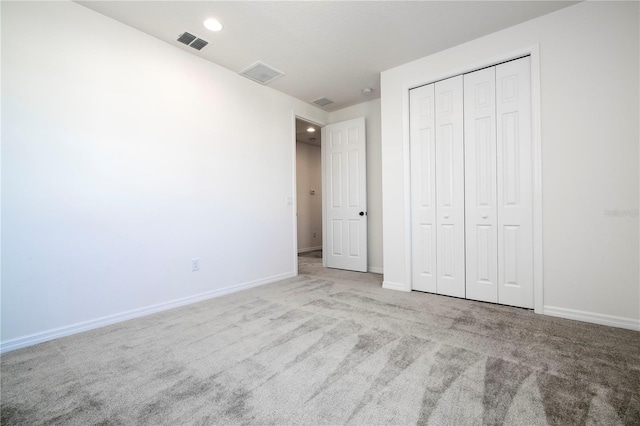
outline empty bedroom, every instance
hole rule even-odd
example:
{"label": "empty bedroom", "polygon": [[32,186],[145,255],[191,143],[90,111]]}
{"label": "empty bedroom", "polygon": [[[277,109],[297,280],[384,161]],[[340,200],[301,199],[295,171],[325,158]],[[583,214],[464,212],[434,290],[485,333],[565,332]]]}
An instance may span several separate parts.
{"label": "empty bedroom", "polygon": [[633,1],[4,1],[0,2],[0,135],[0,421],[1,425],[639,425],[640,418],[640,5]]}

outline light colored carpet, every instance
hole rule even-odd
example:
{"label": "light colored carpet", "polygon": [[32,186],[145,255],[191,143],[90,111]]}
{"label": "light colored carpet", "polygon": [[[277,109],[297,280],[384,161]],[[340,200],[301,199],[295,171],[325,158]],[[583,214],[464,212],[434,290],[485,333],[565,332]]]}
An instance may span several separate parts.
{"label": "light colored carpet", "polygon": [[300,256],[300,277],[8,353],[1,357],[1,413],[3,425],[91,425],[265,424],[278,425],[356,424],[360,425],[407,424],[453,425],[640,425],[640,333],[535,315],[530,311],[421,293],[403,293],[381,289],[381,276],[323,269],[316,255]]}

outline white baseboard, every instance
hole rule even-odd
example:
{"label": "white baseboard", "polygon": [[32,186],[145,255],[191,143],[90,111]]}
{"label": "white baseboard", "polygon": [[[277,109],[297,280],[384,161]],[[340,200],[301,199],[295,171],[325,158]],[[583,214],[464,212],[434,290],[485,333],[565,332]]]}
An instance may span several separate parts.
{"label": "white baseboard", "polygon": [[640,331],[640,321],[634,319],[608,315],[577,310],[548,306],[543,306],[543,314],[556,317],[575,320],[608,326]]}
{"label": "white baseboard", "polygon": [[262,279],[210,291],[191,296],[120,313],[99,318],[22,337],[0,342],[0,353],[4,353],[63,337],[137,318],[178,307],[191,304],[267,284],[275,282],[296,276],[294,272],[289,272]]}
{"label": "white baseboard", "polygon": [[383,283],[382,288],[387,289],[399,291],[410,292],[411,290],[406,288],[405,284],[387,281],[383,281]]}
{"label": "white baseboard", "polygon": [[373,273],[379,274],[383,274],[383,268],[379,267],[369,266],[368,268],[368,272]]}
{"label": "white baseboard", "polygon": [[300,248],[298,249],[298,253],[312,252],[313,251],[322,250],[322,246],[316,246],[318,247]]}

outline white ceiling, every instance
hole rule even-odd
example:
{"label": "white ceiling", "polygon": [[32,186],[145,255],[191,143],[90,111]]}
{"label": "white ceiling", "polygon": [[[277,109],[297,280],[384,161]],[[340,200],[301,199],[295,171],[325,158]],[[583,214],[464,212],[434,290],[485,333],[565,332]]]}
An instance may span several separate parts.
{"label": "white ceiling", "polygon": [[[380,96],[380,72],[405,63],[557,10],[575,3],[567,1],[474,1],[77,1],[82,5],[235,72],[239,72],[257,61],[261,61],[287,74],[269,85],[307,103],[324,96],[336,102],[323,109],[333,111]],[[176,38],[185,30],[210,42],[201,52],[177,42]],[[216,34],[202,27],[207,17],[216,17],[225,28]],[[365,97],[360,90],[366,87],[374,88],[372,94]]]}
{"label": "white ceiling", "polygon": [[[315,124],[296,118],[296,141],[320,147],[321,145],[321,127]],[[307,130],[312,127],[314,130],[312,133]]]}

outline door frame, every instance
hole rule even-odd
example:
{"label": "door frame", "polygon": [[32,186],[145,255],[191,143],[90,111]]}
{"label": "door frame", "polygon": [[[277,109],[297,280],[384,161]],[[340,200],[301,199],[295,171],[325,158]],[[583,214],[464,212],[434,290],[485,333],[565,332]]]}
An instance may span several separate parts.
{"label": "door frame", "polygon": [[[325,199],[324,160],[322,155],[324,144],[324,128],[327,124],[323,122],[292,110],[292,167],[293,187],[292,191],[293,207],[293,257],[293,268],[294,276],[298,276],[298,251],[297,236],[298,224],[297,207],[298,203],[297,196],[297,151],[296,128],[296,119],[300,119],[318,126],[321,128],[321,165],[322,209],[323,221],[325,213]],[[322,222],[322,239],[323,267],[326,267],[325,252],[324,248],[325,240],[325,228]]]}
{"label": "door frame", "polygon": [[407,291],[411,291],[413,287],[412,273],[411,191],[410,144],[409,109],[409,90],[441,80],[525,56],[530,56],[531,78],[532,147],[533,193],[533,269],[534,313],[543,314],[544,289],[543,276],[543,239],[542,216],[543,212],[542,199],[542,152],[540,98],[540,64],[539,43],[526,47],[505,53],[485,60],[447,71],[427,81],[417,81],[413,84],[406,84],[403,88],[402,116],[403,120],[403,143],[405,218],[405,251],[410,254],[405,258],[405,273],[409,280]]}

